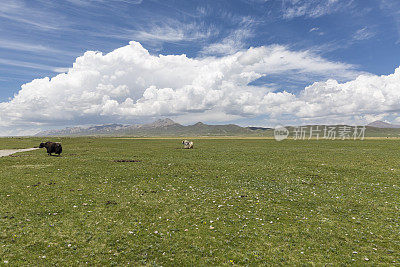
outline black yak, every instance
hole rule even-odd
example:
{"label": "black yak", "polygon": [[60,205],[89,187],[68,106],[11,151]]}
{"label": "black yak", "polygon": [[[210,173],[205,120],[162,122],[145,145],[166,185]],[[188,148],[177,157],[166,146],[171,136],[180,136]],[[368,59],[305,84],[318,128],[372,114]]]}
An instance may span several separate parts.
{"label": "black yak", "polygon": [[45,147],[47,150],[47,152],[50,156],[52,152],[53,153],[60,155],[62,152],[62,147],[60,143],[51,142],[47,142],[45,143],[41,143],[39,146],[39,148],[41,148]]}

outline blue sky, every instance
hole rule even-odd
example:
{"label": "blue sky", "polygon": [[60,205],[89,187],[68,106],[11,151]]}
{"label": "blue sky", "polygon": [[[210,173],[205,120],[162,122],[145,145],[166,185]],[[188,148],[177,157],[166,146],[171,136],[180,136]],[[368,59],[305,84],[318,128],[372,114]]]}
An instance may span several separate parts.
{"label": "blue sky", "polygon": [[[104,55],[135,41],[152,55],[185,55],[190,59],[201,59],[213,57],[217,60],[251,48],[278,46],[296,55],[304,53],[317,62],[339,64],[334,69],[310,71],[310,66],[286,70],[283,63],[277,67],[283,71],[266,70],[261,77],[251,80],[248,85],[260,88],[268,88],[268,92],[287,92],[298,98],[307,86],[330,79],[342,83],[355,80],[360,75],[391,75],[400,64],[400,1],[386,0],[268,0],[176,1],[140,0],[68,0],[62,1],[40,0],[3,0],[0,5],[0,101],[4,110],[19,110],[16,104],[11,108],[9,103],[20,90],[22,85],[44,77],[54,77],[71,69],[75,60],[87,51],[101,51]],[[116,120],[125,123],[139,121],[145,121],[149,118],[171,116],[184,123],[189,123],[198,118],[199,113],[217,109],[223,118],[223,114],[233,115],[219,120],[251,125],[271,125],[281,118],[293,115],[287,122],[300,123],[311,118],[321,118],[312,112],[304,116],[300,110],[278,112],[269,110],[270,104],[261,111],[251,112],[229,110],[215,105],[193,113],[191,109],[167,111],[152,114],[148,117],[134,113],[112,116],[97,114],[96,119],[78,120],[72,115],[67,119],[28,121],[36,129],[88,123],[104,123]],[[368,103],[361,107],[360,115],[364,120],[355,118],[357,112],[351,110],[352,118],[336,114],[329,114],[341,121],[353,123],[365,121],[366,116],[397,120],[397,110],[392,113],[394,102],[375,113],[364,109]],[[0,117],[4,133],[10,133],[7,129],[13,125],[23,125],[27,121]],[[202,119],[211,123],[216,122],[211,114]],[[131,94],[134,88],[127,82]],[[184,85],[177,85],[176,91]],[[306,101],[307,105],[316,99]]]}

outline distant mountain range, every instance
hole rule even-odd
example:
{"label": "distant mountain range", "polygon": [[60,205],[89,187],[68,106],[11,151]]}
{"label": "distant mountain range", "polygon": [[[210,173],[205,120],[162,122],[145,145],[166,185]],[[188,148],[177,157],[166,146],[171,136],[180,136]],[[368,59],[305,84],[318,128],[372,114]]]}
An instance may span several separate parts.
{"label": "distant mountain range", "polygon": [[168,119],[161,119],[149,124],[135,124],[131,125],[113,124],[109,124],[86,127],[70,127],[59,130],[51,130],[39,132],[34,136],[74,136],[97,135],[133,136],[245,136],[249,135],[260,136],[264,136],[265,132],[269,130],[269,136],[273,132],[271,128],[253,127],[242,127],[234,124],[220,125],[208,125],[201,122],[191,125],[185,126],[175,122],[173,120],[166,118]]}
{"label": "distant mountain range", "polygon": [[[115,124],[107,124],[94,126],[78,127],[68,127],[64,129],[43,131],[36,134],[35,136],[134,136],[141,137],[164,136],[193,136],[255,136],[272,137],[274,134],[274,128],[254,127],[242,127],[234,124],[218,125],[210,125],[199,122],[195,124],[186,126],[177,123],[172,120],[168,119],[161,119],[149,124],[135,124],[131,125]],[[380,121],[376,121],[366,125],[365,137],[400,137],[400,125],[396,125]],[[295,127],[288,125],[287,129],[293,134]],[[307,125],[306,127],[312,127],[316,128],[316,125]],[[319,124],[319,128],[322,131],[323,126]],[[340,128],[340,125],[335,126]]]}
{"label": "distant mountain range", "polygon": [[387,122],[379,121],[375,121],[373,122],[368,124],[367,126],[379,128],[400,128],[400,125],[392,124]]}

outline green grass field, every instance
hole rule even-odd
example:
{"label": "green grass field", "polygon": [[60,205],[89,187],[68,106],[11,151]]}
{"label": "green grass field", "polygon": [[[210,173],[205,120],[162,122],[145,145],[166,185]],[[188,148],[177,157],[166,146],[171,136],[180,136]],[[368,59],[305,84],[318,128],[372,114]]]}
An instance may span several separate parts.
{"label": "green grass field", "polygon": [[[243,139],[194,139],[195,150],[181,150],[180,140],[168,139],[66,138],[52,138],[63,143],[62,157],[50,156],[42,149],[0,158],[0,265],[7,262],[11,265],[126,265],[220,265],[301,264],[305,263],[326,264],[400,264],[400,142],[395,140],[319,141]],[[0,142],[0,149],[39,146],[40,138],[2,138]],[[119,160],[133,160],[137,162],[116,162]]]}

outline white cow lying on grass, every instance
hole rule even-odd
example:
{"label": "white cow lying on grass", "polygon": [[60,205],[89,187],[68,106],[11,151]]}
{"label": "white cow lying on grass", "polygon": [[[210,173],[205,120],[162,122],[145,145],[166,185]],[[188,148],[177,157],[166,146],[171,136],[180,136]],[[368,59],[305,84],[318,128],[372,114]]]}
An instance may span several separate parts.
{"label": "white cow lying on grass", "polygon": [[184,145],[184,149],[192,149],[193,147],[193,142],[187,140],[183,140],[182,143]]}

